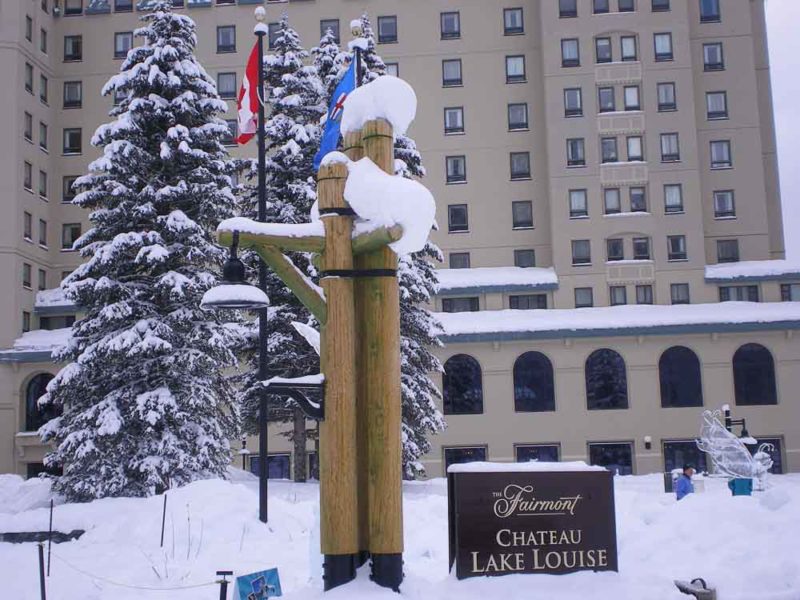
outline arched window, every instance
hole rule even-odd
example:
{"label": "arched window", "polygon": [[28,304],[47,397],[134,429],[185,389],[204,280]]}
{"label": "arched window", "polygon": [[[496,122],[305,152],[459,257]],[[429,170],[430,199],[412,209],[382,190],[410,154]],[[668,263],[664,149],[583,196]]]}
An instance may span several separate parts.
{"label": "arched window", "polygon": [[483,412],[483,396],[481,367],[475,359],[468,355],[458,354],[447,360],[444,366],[443,385],[444,410],[445,414],[479,414]]}
{"label": "arched window", "polygon": [[585,370],[588,409],[592,410],[615,409],[628,409],[627,379],[624,360],[620,354],[610,349],[600,349],[593,352],[586,361]]}
{"label": "arched window", "polygon": [[32,378],[27,386],[25,394],[25,427],[26,431],[35,431],[48,421],[60,415],[62,412],[51,405],[43,408],[38,407],[38,399],[45,394],[47,384],[53,379],[53,375],[46,373],[42,373]]}
{"label": "arched window", "polygon": [[696,354],[688,348],[681,346],[675,346],[666,350],[661,356],[659,362],[659,372],[662,407],[694,407],[703,405],[700,362]]}
{"label": "arched window", "polygon": [[733,362],[735,397],[736,405],[772,405],[777,404],[777,396],[774,365],[774,360],[769,350],[760,344],[751,343],[741,346],[734,355]]}
{"label": "arched window", "polygon": [[519,412],[538,412],[555,411],[553,366],[551,362],[543,353],[532,351],[523,354],[516,360],[513,369],[515,410]]}

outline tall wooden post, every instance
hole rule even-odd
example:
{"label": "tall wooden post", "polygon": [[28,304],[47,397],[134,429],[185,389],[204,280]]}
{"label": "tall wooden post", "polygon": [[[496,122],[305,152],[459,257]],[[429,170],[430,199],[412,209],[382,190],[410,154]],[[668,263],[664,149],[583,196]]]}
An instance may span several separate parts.
{"label": "tall wooden post", "polygon": [[353,278],[336,276],[335,272],[350,271],[353,267],[352,244],[352,217],[344,211],[338,215],[334,209],[347,209],[343,196],[348,167],[343,164],[331,164],[321,167],[318,178],[318,201],[321,212],[327,213],[323,220],[326,236],[326,246],[322,258],[322,273],[321,284],[327,301],[327,322],[321,332],[321,366],[326,378],[325,392],[326,420],[320,423],[320,474],[321,548],[324,555],[324,573],[326,590],[354,579],[359,543],[357,480],[355,316]]}
{"label": "tall wooden post", "polygon": [[[387,245],[360,257],[357,268],[374,272],[374,276],[360,277],[357,298],[360,352],[358,366],[364,387],[366,412],[358,415],[366,425],[367,449],[368,525],[369,549],[372,559],[372,575],[377,584],[399,591],[402,578],[402,558],[403,546],[402,511],[401,378],[399,287],[397,277],[398,257]],[[362,131],[363,153],[385,172],[394,174],[394,148],[392,126],[384,120],[366,122]]]}

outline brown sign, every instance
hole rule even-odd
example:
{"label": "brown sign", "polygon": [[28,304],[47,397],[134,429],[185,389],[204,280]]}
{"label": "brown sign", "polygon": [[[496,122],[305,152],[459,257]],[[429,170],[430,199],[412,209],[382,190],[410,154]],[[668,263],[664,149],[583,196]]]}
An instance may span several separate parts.
{"label": "brown sign", "polygon": [[563,574],[583,570],[602,571],[617,571],[617,556],[613,482],[612,473],[604,471],[525,472],[455,472],[448,475],[450,566],[455,562],[457,578],[524,573]]}

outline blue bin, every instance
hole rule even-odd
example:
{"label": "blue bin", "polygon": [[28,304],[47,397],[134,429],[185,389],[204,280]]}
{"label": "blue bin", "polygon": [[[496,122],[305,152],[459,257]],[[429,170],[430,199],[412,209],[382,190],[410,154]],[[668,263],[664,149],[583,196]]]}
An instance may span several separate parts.
{"label": "blue bin", "polygon": [[733,496],[748,496],[752,495],[753,483],[751,478],[737,478],[729,480],[728,486],[731,491]]}

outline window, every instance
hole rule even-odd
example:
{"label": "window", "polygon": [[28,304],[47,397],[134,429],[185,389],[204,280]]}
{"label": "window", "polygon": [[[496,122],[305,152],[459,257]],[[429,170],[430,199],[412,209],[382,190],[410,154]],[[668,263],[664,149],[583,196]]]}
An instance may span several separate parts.
{"label": "window", "polygon": [[513,369],[514,402],[516,412],[542,412],[555,411],[554,374],[552,363],[543,353],[532,351],[523,354],[516,359]]}
{"label": "window", "polygon": [[[534,249],[521,249],[517,250],[514,250],[514,266],[522,268],[531,268],[536,266],[535,253]],[[798,293],[800,290],[800,286],[798,286]],[[797,294],[800,296],[800,293]]]}
{"label": "window", "polygon": [[687,440],[685,441],[663,441],[664,471],[668,473],[676,469],[682,469],[684,465],[691,464],[700,472],[707,472],[706,454],[698,448],[695,440]]}
{"label": "window", "polygon": [[622,61],[638,61],[637,40],[635,36],[621,36],[620,40],[621,48],[621,55]]}
{"label": "window", "polygon": [[441,38],[442,40],[460,38],[460,12],[443,12],[440,16]]}
{"label": "window", "polygon": [[320,37],[324,37],[329,30],[334,37],[334,41],[338,44],[340,43],[340,23],[339,19],[324,19],[320,21]]}
{"label": "window", "polygon": [[682,194],[682,184],[669,184],[664,186],[665,214],[684,213],[684,208]]}
{"label": "window", "polygon": [[603,190],[604,206],[604,214],[617,214],[621,212],[621,199],[620,190],[617,188],[606,188]]}
{"label": "window", "polygon": [[533,228],[532,201],[514,201],[512,204],[512,209],[513,229],[528,229]]}
{"label": "window", "polygon": [[226,25],[224,26],[218,26],[216,31],[217,49],[217,53],[221,53],[236,52],[236,30],[234,25]]}
{"label": "window", "polygon": [[636,111],[641,109],[640,99],[639,86],[624,86],[624,106],[626,111]]}
{"label": "window", "polygon": [[48,226],[47,221],[43,220],[44,219],[39,219],[39,243],[41,246],[48,247],[47,238]]}
{"label": "window", "polygon": [[216,0],[216,4],[219,5],[234,5],[236,0]]}
{"label": "window", "polygon": [[627,380],[625,362],[621,355],[613,350],[604,348],[594,351],[588,358],[585,365],[585,376],[587,396],[587,405],[590,410],[628,409]]}
{"label": "window", "polygon": [[[46,393],[47,384],[54,378],[52,374],[42,373],[33,377],[26,387],[26,408],[25,431],[36,431],[49,421],[61,414],[61,410],[51,403],[43,406],[39,404],[38,400]],[[28,323],[27,331],[30,329],[30,323]],[[28,321],[30,321],[30,313],[28,313]]]}
{"label": "window", "polygon": [[74,198],[76,194],[73,187],[77,178],[76,176],[64,176],[62,182],[62,202],[66,203],[70,203]]}
{"label": "window", "polygon": [[541,444],[529,445],[525,445],[515,445],[515,458],[516,462],[529,462],[533,461],[542,462],[559,462],[560,447],[556,444]]}
{"label": "window", "polygon": [[652,285],[636,285],[636,300],[637,304],[642,304],[649,305],[653,304],[653,289]]}
{"label": "window", "polygon": [[45,75],[40,75],[40,99],[42,103],[47,104],[48,102],[48,79]]}
{"label": "window", "polygon": [[675,84],[672,82],[657,83],[658,109],[660,112],[673,111],[677,109],[675,89]]}
{"label": "window", "polygon": [[777,397],[773,357],[767,348],[759,344],[749,343],[740,347],[733,356],[733,367],[735,394],[736,405],[777,405]]}
{"label": "window", "polygon": [[701,378],[701,368],[699,359],[693,351],[683,346],[674,346],[663,352],[659,360],[659,371],[661,404],[662,408],[679,407],[696,407],[703,406],[703,398]]}
{"label": "window", "polygon": [[464,114],[463,107],[450,107],[444,109],[444,130],[445,134],[449,134],[464,133]]}
{"label": "window", "polygon": [[627,156],[628,161],[644,161],[643,150],[643,141],[641,136],[630,136],[626,138]]}
{"label": "window", "polygon": [[48,0],[41,0],[41,9],[44,13],[48,14],[49,12],[48,4]]}
{"label": "window", "polygon": [[743,286],[720,286],[718,291],[720,302],[738,301],[739,302],[759,302],[759,290],[758,285],[745,285]]}
{"label": "window", "polygon": [[578,308],[593,307],[593,292],[592,288],[586,287],[582,288],[575,288],[574,292],[575,300],[575,307]]}
{"label": "window", "polygon": [[513,295],[509,296],[509,309],[522,310],[547,309],[547,294],[526,294],[524,295]]}
{"label": "window", "polygon": [[234,99],[237,97],[236,74],[235,72],[224,72],[217,75],[217,86],[220,97],[224,99]]}
{"label": "window", "polygon": [[634,0],[618,0],[618,12],[633,12],[635,9]]}
{"label": "window", "polygon": [[593,14],[604,14],[610,12],[609,0],[593,0]]}
{"label": "window", "polygon": [[510,152],[510,175],[512,180],[527,179],[531,179],[530,156],[530,152]]}
{"label": "window", "polygon": [[466,175],[465,156],[461,155],[462,156],[450,156],[446,157],[446,179],[447,183],[459,183],[466,182]]}
{"label": "window", "polygon": [[781,301],[786,302],[790,301],[795,302],[795,301],[800,302],[800,284],[781,284],[780,288],[781,290]]}
{"label": "window", "polygon": [[65,81],[63,87],[63,108],[80,108],[82,104],[82,81]]}
{"label": "window", "polygon": [[575,117],[583,115],[582,102],[582,92],[581,88],[569,88],[564,90],[564,101],[565,117]]}
{"label": "window", "polygon": [[41,149],[45,151],[49,150],[48,149],[48,125],[40,121],[39,126],[39,144]]}
{"label": "window", "polygon": [[[125,58],[133,45],[133,32],[117,32],[114,36],[114,58],[117,59]],[[218,39],[219,37],[219,28],[218,29]]]}
{"label": "window", "polygon": [[727,96],[726,92],[722,91],[723,92],[707,92],[706,95],[707,117],[709,120],[728,119]]}
{"label": "window", "polygon": [[30,289],[32,286],[31,279],[32,281],[32,268],[31,264],[27,263],[23,263],[22,267],[22,284],[24,288]]}
{"label": "window", "polygon": [[133,0],[115,0],[115,12],[131,12],[133,9]]}
{"label": "window", "polygon": [[184,0],[172,0],[172,5],[173,7],[182,8],[184,7]]}
{"label": "window", "polygon": [[721,190],[713,192],[714,204],[715,218],[732,218],[736,216],[734,196],[734,190]]}
{"label": "window", "polygon": [[227,126],[227,133],[223,135],[220,141],[224,145],[229,146],[236,145],[236,140],[238,136],[238,123],[236,119],[226,119],[225,122]]}
{"label": "window", "polygon": [[606,112],[611,112],[616,111],[614,87],[600,87],[598,90],[598,100],[599,112],[603,113]]}
{"label": "window", "polygon": [[629,188],[630,208],[631,212],[647,212],[646,188],[637,186]]}
{"label": "window", "polygon": [[47,54],[48,38],[48,33],[44,28],[40,28],[40,51],[45,54]]}
{"label": "window", "polygon": [[731,147],[729,140],[711,141],[710,144],[711,169],[727,168],[732,168]]}
{"label": "window", "polygon": [[24,138],[28,141],[33,142],[33,118],[31,114],[27,112],[24,112],[23,128],[23,132]]}
{"label": "window", "polygon": [[32,42],[33,30],[33,21],[30,16],[26,15],[25,20],[25,39],[30,42]]}
{"label": "window", "polygon": [[382,17],[378,16],[378,43],[394,43],[398,41],[397,24],[397,16],[384,16]]}
{"label": "window", "polygon": [[463,447],[451,448],[447,447],[443,448],[444,454],[444,460],[445,464],[444,473],[446,476],[448,467],[455,464],[461,464],[479,461],[487,461],[487,450],[485,446],[477,447]]}
{"label": "window", "polygon": [[47,289],[47,285],[46,271],[42,269],[38,269],[38,281],[37,286],[39,291],[43,291],[43,290]]}
{"label": "window", "polygon": [[33,190],[32,179],[32,174],[33,172],[31,163],[24,161],[23,166],[23,185],[26,190],[31,191]]}
{"label": "window", "polygon": [[528,117],[528,108],[527,103],[515,103],[511,104],[508,104],[508,127],[510,131],[521,130],[526,130],[529,128]]}
{"label": "window", "polygon": [[48,180],[46,171],[40,170],[39,169],[38,192],[40,197],[46,200],[48,193],[47,186]]}
{"label": "window", "polygon": [[442,301],[442,310],[447,313],[470,312],[479,312],[479,301],[478,297],[465,297],[463,298],[444,298]]}
{"label": "window", "polygon": [[680,161],[680,156],[679,137],[677,133],[667,133],[665,134],[661,134],[660,138],[661,142],[661,148],[662,162],[676,162]]}
{"label": "window", "polygon": [[703,44],[704,70],[707,71],[719,71],[725,69],[723,51],[723,47],[721,42]]}
{"label": "window", "polygon": [[627,304],[627,290],[625,286],[610,286],[609,291],[609,298],[611,306],[618,306]]}
{"label": "window", "polygon": [[717,240],[717,257],[718,263],[739,262],[739,247],[737,239],[729,239],[727,240]]}
{"label": "window", "polygon": [[611,163],[618,162],[617,140],[616,137],[605,137],[601,139],[601,157],[602,163]]}
{"label": "window", "polygon": [[579,50],[579,43],[578,39],[573,38],[571,39],[561,39],[562,67],[576,67],[580,65]]}
{"label": "window", "polygon": [[503,10],[504,24],[504,35],[518,35],[524,33],[523,8],[508,8]]}
{"label": "window", "polygon": [[281,24],[277,22],[268,23],[268,34],[267,32],[268,49],[274,49],[277,47],[278,39],[282,36],[281,29]]}
{"label": "window", "polygon": [[32,241],[32,216],[29,212],[24,212],[24,216],[23,233],[24,239],[28,241]]}
{"label": "window", "polygon": [[599,37],[595,39],[596,61],[598,63],[608,63],[612,62],[612,54],[611,39],[607,37]]}
{"label": "window", "polygon": [[25,63],[25,88],[29,93],[33,94],[33,66],[28,63]]}
{"label": "window", "polygon": [[700,4],[700,17],[701,23],[718,22],[721,20],[720,8],[720,4],[719,0],[699,0]]}
{"label": "window", "polygon": [[27,311],[23,311],[22,316],[22,331],[23,333],[27,332],[31,330],[31,313]]}
{"label": "window", "polygon": [[72,250],[75,243],[81,235],[81,223],[67,223],[62,225],[62,250]]}
{"label": "window", "polygon": [[525,61],[525,57],[521,55],[516,56],[508,56],[505,58],[506,72],[506,83],[517,83],[526,81]]}
{"label": "window", "polygon": [[668,260],[687,260],[686,239],[684,235],[667,236],[668,246]]}
{"label": "window", "polygon": [[68,16],[71,15],[78,15],[82,13],[82,8],[83,0],[65,0],[64,3],[65,7],[64,10],[64,14]]}
{"label": "window", "polygon": [[669,61],[673,60],[672,37],[671,33],[658,33],[654,35],[655,61]]}
{"label": "window", "polygon": [[635,237],[632,239],[633,251],[633,256],[634,260],[651,260],[650,245],[650,240],[646,237]]}
{"label": "window", "polygon": [[387,74],[395,77],[399,77],[399,63],[386,63],[386,72]]}
{"label": "window", "polygon": [[571,242],[572,248],[572,265],[587,265],[591,263],[591,249],[590,240],[574,240]]}
{"label": "window", "polygon": [[[290,454],[271,454],[267,456],[267,479],[290,479]],[[250,472],[255,475],[258,475],[260,471],[260,458],[258,455],[250,456]]]}
{"label": "window", "polygon": [[577,7],[577,0],[559,0],[559,18],[572,18],[578,16]]}
{"label": "window", "polygon": [[463,354],[458,354],[448,359],[444,364],[443,383],[443,405],[445,414],[479,414],[483,412],[483,398],[481,366],[473,357]]}
{"label": "window", "polygon": [[690,292],[688,283],[672,283],[670,289],[671,303],[675,305],[680,304],[690,304]]}
{"label": "window", "polygon": [[583,138],[573,138],[567,140],[567,165],[570,167],[581,166],[585,166],[585,144]]}
{"label": "window", "polygon": [[82,151],[82,130],[79,128],[65,128],[63,131],[63,154],[80,154]]}
{"label": "window", "polygon": [[448,230],[450,233],[461,232],[465,232],[469,230],[468,221],[468,209],[466,204],[454,204],[448,206]]}
{"label": "window", "polygon": [[651,0],[651,8],[652,12],[664,12],[670,10],[670,0]]}
{"label": "window", "polygon": [[610,238],[606,240],[607,250],[607,261],[611,262],[624,260],[624,244],[622,238]]}
{"label": "window", "polygon": [[459,269],[470,268],[470,252],[451,252],[449,255],[449,269]]}
{"label": "window", "polygon": [[126,91],[115,88],[113,94],[113,105],[118,106],[126,99],[128,95]]}
{"label": "window", "polygon": [[587,190],[583,189],[569,190],[569,200],[570,218],[588,217],[588,211]]}
{"label": "window", "polygon": [[461,59],[447,59],[442,61],[443,87],[460,86],[463,84],[462,79],[462,66]]}

